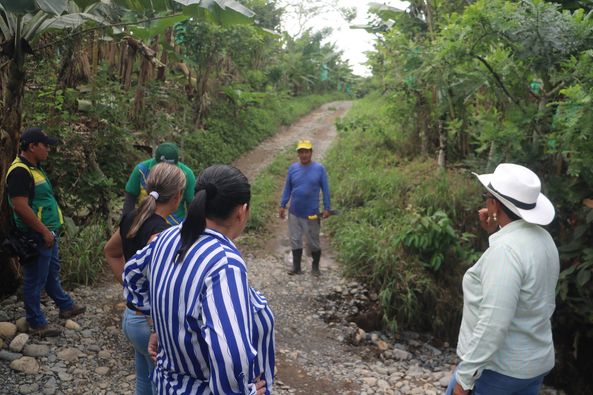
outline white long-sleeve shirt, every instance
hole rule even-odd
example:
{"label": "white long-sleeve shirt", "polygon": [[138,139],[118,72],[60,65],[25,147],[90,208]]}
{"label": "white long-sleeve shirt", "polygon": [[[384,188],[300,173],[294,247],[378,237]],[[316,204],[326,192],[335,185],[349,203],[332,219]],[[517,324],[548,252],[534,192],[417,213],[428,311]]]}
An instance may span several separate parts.
{"label": "white long-sleeve shirt", "polygon": [[482,371],[487,369],[519,379],[533,378],[547,372],[554,367],[554,350],[550,320],[555,308],[555,289],[559,274],[559,260],[558,251],[550,235],[541,227],[518,219],[503,227],[489,238],[489,247],[477,262],[465,274],[463,280],[464,307],[456,354],[462,359],[457,368],[456,377],[458,383],[465,389],[471,389]]}

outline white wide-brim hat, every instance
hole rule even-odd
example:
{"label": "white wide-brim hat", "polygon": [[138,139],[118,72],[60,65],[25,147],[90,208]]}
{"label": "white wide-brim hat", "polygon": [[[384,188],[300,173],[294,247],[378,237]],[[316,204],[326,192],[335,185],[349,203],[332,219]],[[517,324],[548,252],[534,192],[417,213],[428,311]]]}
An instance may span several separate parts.
{"label": "white wide-brim hat", "polygon": [[527,222],[540,225],[548,225],[554,218],[555,214],[555,210],[549,199],[541,193],[541,182],[537,175],[532,171],[524,166],[508,163],[502,163],[496,167],[494,173],[481,175],[473,173],[490,193],[496,197],[500,202],[520,217]]}

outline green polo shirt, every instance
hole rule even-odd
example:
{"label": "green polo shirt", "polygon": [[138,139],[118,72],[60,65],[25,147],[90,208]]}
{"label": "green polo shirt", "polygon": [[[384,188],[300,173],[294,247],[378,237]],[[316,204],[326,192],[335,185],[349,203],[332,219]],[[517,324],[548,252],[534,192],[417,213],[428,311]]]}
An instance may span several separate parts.
{"label": "green polo shirt", "polygon": [[[158,163],[154,158],[138,163],[130,176],[125,188],[126,192],[138,198],[137,204],[140,204],[148,195],[146,188],[146,182],[151,168]],[[193,199],[196,180],[193,171],[181,161],[176,164],[183,172],[186,178],[186,185],[183,197],[176,211],[171,215],[167,217],[167,222],[172,225],[179,224],[186,216],[186,211]]]}

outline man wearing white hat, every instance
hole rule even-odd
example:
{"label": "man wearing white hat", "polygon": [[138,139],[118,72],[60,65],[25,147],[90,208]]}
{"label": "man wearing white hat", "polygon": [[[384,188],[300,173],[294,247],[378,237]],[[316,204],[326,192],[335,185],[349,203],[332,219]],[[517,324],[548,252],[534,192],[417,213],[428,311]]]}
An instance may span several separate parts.
{"label": "man wearing white hat", "polygon": [[476,175],[485,188],[486,207],[479,211],[479,217],[482,227],[491,234],[488,248],[481,257],[465,274],[463,280],[464,305],[457,350],[460,360],[446,393],[457,395],[487,395],[508,394],[537,395],[545,375],[554,367],[554,350],[550,320],[555,308],[555,289],[559,274],[559,258],[558,251],[549,233],[540,226],[549,224],[553,220],[555,213],[552,203],[540,192],[541,184],[537,175],[527,168],[520,165],[505,163],[499,165],[492,174]]}

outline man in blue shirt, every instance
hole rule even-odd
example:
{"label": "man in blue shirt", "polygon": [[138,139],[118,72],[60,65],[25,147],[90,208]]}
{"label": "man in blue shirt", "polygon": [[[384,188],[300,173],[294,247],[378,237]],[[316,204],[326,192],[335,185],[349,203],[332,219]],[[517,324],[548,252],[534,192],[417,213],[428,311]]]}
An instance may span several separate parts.
{"label": "man in blue shirt", "polygon": [[[282,220],[286,217],[286,206],[289,201],[291,202],[289,210],[288,222],[293,261],[293,266],[289,274],[301,274],[302,241],[304,234],[313,259],[312,266],[312,274],[316,276],[320,275],[319,266],[321,251],[319,239],[320,229],[320,215],[324,218],[328,218],[330,214],[330,194],[327,174],[324,166],[319,163],[312,161],[312,144],[310,140],[299,140],[297,147],[299,162],[293,163],[289,168],[280,204],[279,215]],[[321,190],[323,194],[324,211],[320,214],[319,203],[319,196]]]}

